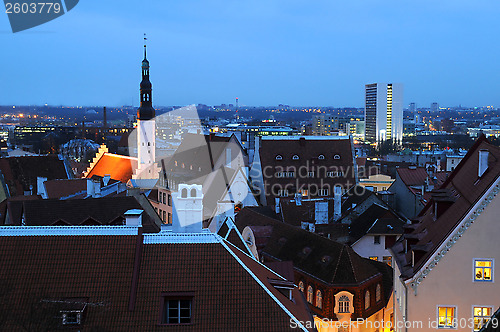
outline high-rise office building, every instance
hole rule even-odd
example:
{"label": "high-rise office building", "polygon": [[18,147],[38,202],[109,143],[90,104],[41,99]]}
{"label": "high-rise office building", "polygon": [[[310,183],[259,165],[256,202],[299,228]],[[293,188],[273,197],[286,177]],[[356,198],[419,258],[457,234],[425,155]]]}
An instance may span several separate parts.
{"label": "high-rise office building", "polygon": [[435,112],[439,111],[439,104],[437,102],[433,102],[432,104],[431,102],[431,106],[430,108],[431,112]]}
{"label": "high-rise office building", "polygon": [[372,143],[379,143],[386,140],[392,140],[397,143],[401,143],[403,135],[403,84],[399,83],[374,83],[365,85],[365,141]]}
{"label": "high-rise office building", "polygon": [[316,136],[327,136],[331,135],[338,134],[339,126],[339,117],[335,115],[327,114],[322,114],[318,115],[313,115],[312,120],[312,134]]}

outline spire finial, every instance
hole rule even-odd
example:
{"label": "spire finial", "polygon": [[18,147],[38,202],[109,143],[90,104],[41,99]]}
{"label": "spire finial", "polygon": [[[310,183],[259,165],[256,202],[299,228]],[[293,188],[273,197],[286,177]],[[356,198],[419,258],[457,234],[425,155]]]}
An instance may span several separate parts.
{"label": "spire finial", "polygon": [[146,42],[147,40],[146,33],[144,33],[144,59],[146,59]]}

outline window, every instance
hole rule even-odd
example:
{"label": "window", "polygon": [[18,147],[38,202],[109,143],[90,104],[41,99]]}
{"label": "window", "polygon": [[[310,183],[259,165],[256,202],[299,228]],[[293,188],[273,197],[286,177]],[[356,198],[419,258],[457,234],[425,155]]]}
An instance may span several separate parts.
{"label": "window", "polygon": [[449,307],[441,306],[443,307],[438,307],[438,328],[455,328],[455,324],[454,326],[453,321],[455,318],[456,312],[456,308],[454,307]]}
{"label": "window", "polygon": [[367,290],[365,293],[365,310],[369,308],[370,306],[370,292]]}
{"label": "window", "polygon": [[304,189],[301,190],[302,196],[303,196],[307,197],[308,195],[308,190]]}
{"label": "window", "polygon": [[327,196],[328,194],[328,189],[320,189],[318,190],[319,196]]}
{"label": "window", "polygon": [[281,155],[277,155],[275,159],[278,160],[282,160],[283,159]]}
{"label": "window", "polygon": [[316,295],[316,307],[320,308],[321,310],[322,306],[322,292],[319,290],[317,290]]}
{"label": "window", "polygon": [[187,324],[191,323],[192,311],[192,297],[180,297],[176,298],[170,297],[163,297],[163,308],[161,324]]}
{"label": "window", "polygon": [[377,303],[381,301],[381,285],[379,284],[377,284],[376,289],[376,301]]}
{"label": "window", "polygon": [[181,191],[181,197],[183,198],[187,198],[187,189],[185,188],[184,187]]}
{"label": "window", "polygon": [[338,302],[339,308],[338,312],[341,313],[349,313],[350,302],[348,297],[344,295],[340,297]]}
{"label": "window", "polygon": [[380,244],[380,235],[375,235],[374,238],[374,244]]}
{"label": "window", "polygon": [[318,156],[319,161],[320,160],[324,160],[325,158],[325,156],[321,154],[321,155]]}
{"label": "window", "polygon": [[336,172],[331,171],[327,172],[327,177],[335,177],[335,176],[337,172]]}
{"label": "window", "polygon": [[341,156],[339,154],[335,154],[337,155],[334,155],[334,159],[337,160],[341,159]]}
{"label": "window", "polygon": [[166,204],[166,193],[163,193],[162,196],[163,198],[162,203],[165,204]]}
{"label": "window", "polygon": [[293,155],[292,159],[295,160],[299,160],[299,156],[297,155]]}
{"label": "window", "polygon": [[489,320],[492,314],[492,308],[490,307],[475,307],[477,306],[473,307],[474,324],[473,331],[479,331]]}
{"label": "window", "polygon": [[171,196],[172,195],[168,194],[168,201],[167,199],[168,206],[172,206],[172,201]]}
{"label": "window", "polygon": [[312,286],[308,286],[307,291],[307,302],[308,302],[312,304],[313,302],[313,296],[314,294]]}
{"label": "window", "polygon": [[62,315],[62,324],[65,325],[80,325],[81,323],[81,319],[82,313],[79,311],[72,311],[64,312],[63,310]]}
{"label": "window", "polygon": [[309,171],[308,173],[308,177],[313,178],[314,178],[315,174],[315,172],[313,171]]}
{"label": "window", "polygon": [[193,188],[192,190],[191,188],[190,196],[192,197],[196,197],[197,195],[197,190]]}
{"label": "window", "polygon": [[390,266],[392,266],[392,256],[383,256],[383,262]]}
{"label": "window", "polygon": [[288,195],[288,190],[286,189],[280,189],[278,192],[278,196],[283,197],[287,197]]}
{"label": "window", "polygon": [[369,256],[370,261],[371,260],[378,261],[378,256]]}
{"label": "window", "polygon": [[474,262],[474,281],[477,282],[492,282],[493,280],[493,260],[491,259],[475,259]]}
{"label": "window", "polygon": [[168,218],[167,222],[168,224],[172,224],[172,214],[170,213],[168,213]]}
{"label": "window", "polygon": [[304,283],[301,281],[300,281],[298,286],[300,291],[303,293],[304,293]]}

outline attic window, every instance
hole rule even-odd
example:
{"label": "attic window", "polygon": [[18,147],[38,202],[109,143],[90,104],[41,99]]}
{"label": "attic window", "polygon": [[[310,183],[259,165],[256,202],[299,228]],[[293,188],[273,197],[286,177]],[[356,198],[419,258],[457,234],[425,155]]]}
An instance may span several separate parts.
{"label": "attic window", "polygon": [[334,159],[337,160],[341,159],[341,156],[339,154],[335,154],[337,155],[334,155]]}
{"label": "attic window", "polygon": [[278,160],[282,160],[283,159],[281,155],[277,155],[275,159]]}
{"label": "attic window", "polygon": [[304,248],[303,248],[302,252],[305,256],[306,255],[310,254],[312,250],[311,249],[310,247],[306,247]]}
{"label": "attic window", "polygon": [[297,155],[293,155],[292,159],[295,160],[299,160],[299,156]]}
{"label": "attic window", "polygon": [[278,244],[282,246],[286,244],[287,240],[285,237],[281,237],[278,241]]}
{"label": "attic window", "polygon": [[325,158],[325,156],[321,154],[321,155],[318,156],[319,161],[320,160],[324,160]]}
{"label": "attic window", "polygon": [[321,260],[322,263],[329,263],[331,259],[331,257],[327,255],[326,255],[322,257]]}
{"label": "attic window", "polygon": [[79,325],[81,324],[82,312],[80,311],[61,311],[62,315],[62,325]]}

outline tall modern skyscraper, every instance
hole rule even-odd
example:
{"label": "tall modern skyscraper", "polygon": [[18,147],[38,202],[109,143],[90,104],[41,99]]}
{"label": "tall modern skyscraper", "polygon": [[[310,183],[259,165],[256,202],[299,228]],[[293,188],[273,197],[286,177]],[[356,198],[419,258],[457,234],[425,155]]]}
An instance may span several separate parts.
{"label": "tall modern skyscraper", "polygon": [[403,84],[399,83],[374,83],[365,85],[365,141],[372,143],[379,143],[386,140],[392,140],[396,143],[400,144],[403,136]]}

